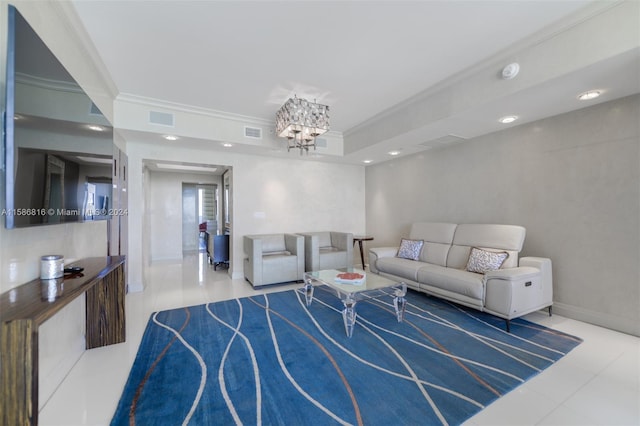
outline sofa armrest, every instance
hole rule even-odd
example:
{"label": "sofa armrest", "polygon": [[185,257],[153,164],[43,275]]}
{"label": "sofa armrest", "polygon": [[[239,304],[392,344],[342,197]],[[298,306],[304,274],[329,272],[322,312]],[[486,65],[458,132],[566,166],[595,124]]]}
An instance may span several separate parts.
{"label": "sofa armrest", "polygon": [[319,236],[315,233],[299,233],[299,235],[303,236],[303,242],[305,254],[305,271],[315,271],[319,269]]}
{"label": "sofa armrest", "polygon": [[398,247],[379,247],[375,248],[369,248],[369,270],[374,273],[378,273],[379,272],[376,266],[376,263],[379,258],[391,257],[395,257],[398,251]]}
{"label": "sofa armrest", "polygon": [[353,233],[337,232],[330,232],[332,246],[347,252],[348,265],[351,265],[353,257]]}
{"label": "sofa armrest", "polygon": [[539,257],[521,257],[518,264],[523,267],[533,267],[538,269],[541,271],[543,299],[551,305],[553,300],[553,289],[552,266],[551,259]]}
{"label": "sofa armrest", "polygon": [[551,260],[543,258],[522,258],[518,267],[487,272],[484,276],[485,288],[485,303],[484,310],[490,313],[509,320],[546,307],[552,306]]}
{"label": "sofa armrest", "polygon": [[487,272],[485,276],[485,291],[484,310],[502,318],[509,320],[541,308],[544,306],[541,287],[541,274],[539,269],[532,267],[516,267]]}
{"label": "sofa armrest", "polygon": [[259,238],[255,238],[252,236],[243,236],[243,245],[244,251],[247,256],[244,263],[244,275],[254,285],[261,285],[263,272],[262,269],[262,240]]}
{"label": "sofa armrest", "polygon": [[298,280],[302,280],[303,278],[305,267],[305,259],[304,238],[302,235],[294,234],[284,234],[285,242],[285,246],[288,251],[293,255],[297,256],[297,260]]}
{"label": "sofa armrest", "polygon": [[540,274],[540,270],[538,268],[530,267],[514,267],[516,268],[499,269],[494,271],[490,271],[485,273],[485,281],[491,279],[514,280],[528,277],[529,276]]}

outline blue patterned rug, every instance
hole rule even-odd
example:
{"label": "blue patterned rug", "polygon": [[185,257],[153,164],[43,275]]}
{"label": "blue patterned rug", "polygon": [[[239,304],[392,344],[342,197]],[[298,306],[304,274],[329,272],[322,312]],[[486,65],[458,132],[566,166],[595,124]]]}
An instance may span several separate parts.
{"label": "blue patterned rug", "polygon": [[511,333],[506,333],[504,320],[412,291],[408,292],[405,322],[397,323],[391,297],[384,293],[358,303],[356,327],[352,338],[346,338],[341,312],[343,304],[326,287],[317,287],[310,308],[305,305],[303,293],[294,290],[154,313],[149,322],[111,425],[220,425],[235,424],[296,425],[356,424],[375,425],[460,424],[494,401],[546,368],[581,342],[578,338],[519,319],[512,320]]}

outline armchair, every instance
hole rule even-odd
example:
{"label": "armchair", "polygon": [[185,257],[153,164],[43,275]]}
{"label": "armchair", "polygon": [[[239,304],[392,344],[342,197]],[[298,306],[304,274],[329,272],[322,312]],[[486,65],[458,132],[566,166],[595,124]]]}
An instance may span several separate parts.
{"label": "armchair", "polygon": [[244,260],[244,271],[245,279],[255,287],[271,284],[302,280],[304,272],[304,240],[302,236],[293,234],[269,234],[267,235],[246,235],[243,239],[244,252],[247,257]]}
{"label": "armchair", "polygon": [[308,233],[299,233],[304,237],[305,257],[305,271],[315,271],[327,269],[334,269],[352,267],[353,263],[353,234],[341,232],[312,232]]}

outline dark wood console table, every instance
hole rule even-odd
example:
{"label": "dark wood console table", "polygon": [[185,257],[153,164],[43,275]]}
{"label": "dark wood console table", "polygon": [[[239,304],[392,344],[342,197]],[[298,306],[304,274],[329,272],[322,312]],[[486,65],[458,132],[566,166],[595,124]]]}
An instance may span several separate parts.
{"label": "dark wood console table", "polygon": [[68,266],[79,266],[85,269],[81,273],[54,280],[43,280],[37,279],[0,294],[0,315],[1,325],[0,348],[1,363],[0,374],[1,391],[0,410],[0,423],[4,425],[38,425],[38,332],[39,326],[58,312],[76,298],[84,294],[86,299],[86,349],[124,342],[126,330],[125,323],[125,290],[124,268],[125,256],[112,256],[82,259]]}

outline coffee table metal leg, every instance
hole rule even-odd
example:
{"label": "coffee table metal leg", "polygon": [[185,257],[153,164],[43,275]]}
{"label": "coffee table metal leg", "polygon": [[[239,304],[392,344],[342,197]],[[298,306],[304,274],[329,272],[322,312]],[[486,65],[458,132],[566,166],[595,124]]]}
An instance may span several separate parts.
{"label": "coffee table metal leg", "polygon": [[344,307],[345,307],[342,313],[347,337],[352,337],[356,320],[357,313],[355,309],[356,301],[350,298],[348,298],[343,300]]}
{"label": "coffee table metal leg", "polygon": [[394,305],[398,322],[402,322],[404,319],[405,310],[406,306],[406,300],[404,296],[406,295],[406,283],[401,283],[395,290]]}
{"label": "coffee table metal leg", "polygon": [[404,319],[405,310],[406,304],[406,299],[403,297],[397,297],[397,295],[394,299],[394,305],[397,317],[398,322],[402,322]]}
{"label": "coffee table metal leg", "polygon": [[312,303],[313,297],[314,288],[311,282],[311,280],[305,279],[304,290],[305,294],[306,304],[308,307]]}

